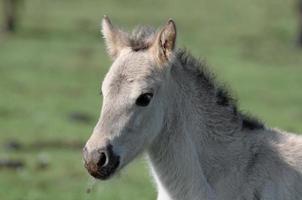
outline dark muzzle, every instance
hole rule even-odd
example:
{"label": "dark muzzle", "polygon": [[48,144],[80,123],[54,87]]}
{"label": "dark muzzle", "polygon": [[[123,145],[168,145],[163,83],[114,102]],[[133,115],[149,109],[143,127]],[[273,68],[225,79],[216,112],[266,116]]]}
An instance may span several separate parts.
{"label": "dark muzzle", "polygon": [[98,179],[104,180],[108,179],[111,175],[113,175],[117,168],[118,168],[120,160],[119,156],[115,155],[112,149],[112,145],[109,144],[104,148],[92,150],[93,151],[89,152],[85,146],[83,150],[84,164],[85,168],[87,169],[90,175]]}

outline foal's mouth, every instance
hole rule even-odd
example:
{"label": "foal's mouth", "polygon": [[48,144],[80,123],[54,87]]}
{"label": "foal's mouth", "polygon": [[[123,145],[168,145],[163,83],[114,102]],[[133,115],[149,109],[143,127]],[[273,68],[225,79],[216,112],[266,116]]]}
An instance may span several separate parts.
{"label": "foal's mouth", "polygon": [[109,148],[106,149],[106,151],[100,151],[98,152],[99,156],[97,163],[92,160],[88,161],[88,163],[85,159],[85,163],[84,165],[90,175],[97,179],[104,180],[106,180],[110,178],[117,170],[120,164],[120,158],[119,156],[114,154],[110,145]]}
{"label": "foal's mouth", "polygon": [[112,163],[111,163],[103,167],[99,167],[91,166],[90,165],[85,163],[85,167],[88,171],[90,175],[97,179],[104,180],[106,180],[110,178],[116,171],[119,165],[119,161],[117,160],[116,162]]}

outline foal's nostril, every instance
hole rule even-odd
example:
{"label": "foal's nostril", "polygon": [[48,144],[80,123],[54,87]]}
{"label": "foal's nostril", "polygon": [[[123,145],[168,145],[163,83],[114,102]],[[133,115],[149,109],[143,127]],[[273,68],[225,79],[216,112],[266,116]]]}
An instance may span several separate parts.
{"label": "foal's nostril", "polygon": [[108,163],[108,158],[106,153],[104,152],[100,152],[100,157],[98,163],[97,162],[98,167],[103,167],[107,165]]}
{"label": "foal's nostril", "polygon": [[98,149],[94,149],[90,151],[88,150],[86,161],[84,157],[84,161],[85,161],[84,165],[90,174],[92,176],[99,179],[104,180],[108,179],[111,175],[115,173],[115,172],[118,168],[120,164],[120,157],[121,156],[114,154],[112,146],[110,144],[105,147],[100,148]]}

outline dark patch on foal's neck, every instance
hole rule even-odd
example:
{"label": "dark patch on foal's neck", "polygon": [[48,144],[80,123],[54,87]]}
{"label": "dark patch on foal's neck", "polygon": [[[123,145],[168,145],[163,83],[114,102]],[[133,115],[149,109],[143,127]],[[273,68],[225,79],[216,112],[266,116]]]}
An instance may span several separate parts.
{"label": "dark patch on foal's neck", "polygon": [[225,106],[229,106],[232,101],[233,101],[231,96],[230,96],[228,91],[222,88],[218,88],[216,92],[216,102],[218,105]]}
{"label": "dark patch on foal's neck", "polygon": [[264,129],[265,127],[263,123],[257,119],[253,117],[243,114],[242,115],[242,129],[245,130],[257,130]]}

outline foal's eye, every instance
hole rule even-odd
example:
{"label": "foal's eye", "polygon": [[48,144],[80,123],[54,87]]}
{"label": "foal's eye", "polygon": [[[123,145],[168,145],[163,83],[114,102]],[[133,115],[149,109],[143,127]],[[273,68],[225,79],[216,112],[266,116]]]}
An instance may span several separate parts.
{"label": "foal's eye", "polygon": [[136,105],[141,106],[148,106],[148,105],[150,102],[153,96],[153,94],[151,93],[146,93],[142,94],[138,97],[136,101]]}

